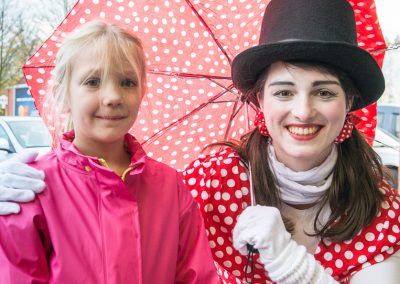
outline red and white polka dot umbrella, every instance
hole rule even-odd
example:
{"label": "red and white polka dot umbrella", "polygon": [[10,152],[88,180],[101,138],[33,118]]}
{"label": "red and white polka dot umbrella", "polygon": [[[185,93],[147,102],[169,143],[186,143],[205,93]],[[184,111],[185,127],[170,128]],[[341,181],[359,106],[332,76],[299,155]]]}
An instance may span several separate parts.
{"label": "red and white polka dot umbrella", "polygon": [[[51,129],[51,123],[42,102],[58,48],[64,36],[80,24],[96,19],[103,19],[115,24],[121,25],[137,34],[142,40],[148,60],[148,93],[143,101],[140,113],[131,131],[143,144],[149,155],[178,169],[182,169],[193,159],[198,156],[205,145],[225,139],[239,139],[247,130],[248,121],[251,129],[254,116],[253,108],[243,104],[238,91],[232,87],[230,76],[230,63],[236,54],[258,43],[258,36],[264,10],[269,1],[263,0],[169,0],[161,1],[139,0],[80,0],[54,32],[22,68],[39,112]],[[373,0],[353,0],[352,4],[356,15],[359,45],[373,54],[380,65],[383,61],[385,45],[378,21]],[[373,137],[376,124],[376,106],[372,105],[358,112],[362,121],[357,127],[368,136]]]}

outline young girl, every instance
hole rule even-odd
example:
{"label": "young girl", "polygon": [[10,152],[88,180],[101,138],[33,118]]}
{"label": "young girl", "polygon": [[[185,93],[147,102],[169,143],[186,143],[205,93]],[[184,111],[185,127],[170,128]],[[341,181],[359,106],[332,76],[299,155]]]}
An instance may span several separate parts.
{"label": "young girl", "polygon": [[139,39],[118,27],[95,21],[84,25],[66,37],[57,55],[50,101],[54,106],[54,113],[65,113],[71,120],[74,129],[61,135],[59,148],[30,165],[45,172],[46,191],[34,201],[22,205],[22,214],[0,218],[0,283],[215,283],[217,279],[201,216],[196,203],[174,170],[147,157],[137,140],[127,133],[136,118],[146,84],[145,58]]}

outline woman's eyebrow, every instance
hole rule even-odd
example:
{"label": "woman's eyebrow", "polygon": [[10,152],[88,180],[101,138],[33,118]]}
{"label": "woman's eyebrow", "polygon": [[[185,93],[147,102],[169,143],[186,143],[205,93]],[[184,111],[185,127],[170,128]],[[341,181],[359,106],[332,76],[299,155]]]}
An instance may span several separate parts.
{"label": "woman's eyebrow", "polygon": [[320,80],[322,81],[317,81],[313,82],[312,86],[313,84],[313,86],[326,85],[332,84],[340,86],[340,83],[338,81],[332,80]]}
{"label": "woman's eyebrow", "polygon": [[274,81],[276,82],[271,82],[268,86],[284,85],[289,85],[294,86],[295,84],[293,82],[289,81]]}

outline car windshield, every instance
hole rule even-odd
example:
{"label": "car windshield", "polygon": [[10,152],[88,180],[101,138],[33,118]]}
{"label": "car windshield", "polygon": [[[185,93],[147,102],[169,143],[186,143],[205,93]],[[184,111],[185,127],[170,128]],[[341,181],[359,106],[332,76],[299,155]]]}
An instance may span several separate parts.
{"label": "car windshield", "polygon": [[52,138],[48,130],[42,121],[38,120],[34,120],[30,121],[28,120],[26,121],[9,121],[7,122],[11,130],[20,144],[25,148],[42,147],[50,147],[52,143]]}

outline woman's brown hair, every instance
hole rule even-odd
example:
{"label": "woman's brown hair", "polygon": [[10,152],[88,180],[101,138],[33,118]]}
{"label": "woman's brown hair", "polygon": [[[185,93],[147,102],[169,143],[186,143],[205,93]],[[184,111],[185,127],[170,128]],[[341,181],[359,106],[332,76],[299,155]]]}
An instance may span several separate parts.
{"label": "woman's brown hair", "polygon": [[[323,242],[327,239],[334,241],[342,241],[351,239],[365,226],[371,223],[378,214],[383,197],[383,193],[379,189],[381,181],[385,177],[390,178],[389,174],[385,171],[380,159],[355,127],[351,137],[342,143],[337,145],[338,151],[338,158],[333,170],[333,180],[329,189],[319,202],[319,208],[314,223],[315,234],[308,234],[312,236],[319,236]],[[268,160],[268,149],[269,139],[261,135],[259,130],[255,129],[244,135],[239,142],[225,142],[217,144],[234,148],[246,164],[250,162],[252,174],[252,183],[254,194],[257,204],[282,208],[282,203],[274,175],[270,168]],[[346,94],[346,99],[348,106],[359,97],[359,93],[348,76],[335,68],[317,63],[299,62],[286,62],[289,69],[291,65],[308,69],[312,69],[336,76],[339,80]],[[260,76],[253,88],[245,95],[248,101],[255,102],[263,92],[263,88],[268,74],[268,68]],[[326,224],[321,227],[316,223],[322,210],[327,205],[331,206],[331,214]],[[293,224],[283,216],[287,231],[293,231]]]}

